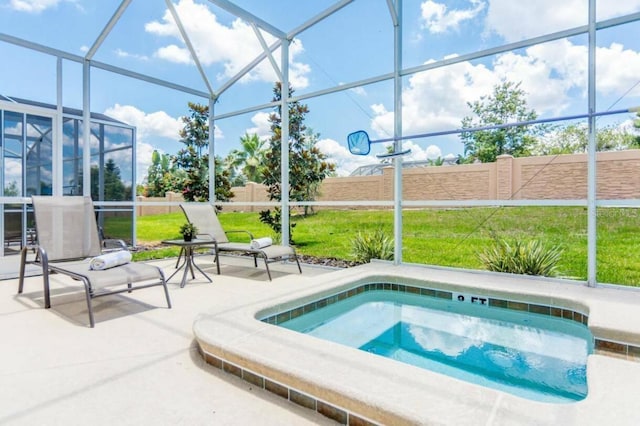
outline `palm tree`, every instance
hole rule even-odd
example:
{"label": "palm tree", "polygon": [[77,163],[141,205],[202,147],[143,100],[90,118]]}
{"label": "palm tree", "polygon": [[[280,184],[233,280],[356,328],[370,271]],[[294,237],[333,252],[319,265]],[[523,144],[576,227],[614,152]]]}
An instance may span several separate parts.
{"label": "palm tree", "polygon": [[259,183],[262,181],[261,174],[261,168],[263,167],[265,155],[265,141],[260,139],[257,134],[250,134],[246,133],[240,140],[242,146],[242,150],[233,150],[229,155],[233,159],[230,163],[235,167],[241,169],[242,173],[248,181]]}

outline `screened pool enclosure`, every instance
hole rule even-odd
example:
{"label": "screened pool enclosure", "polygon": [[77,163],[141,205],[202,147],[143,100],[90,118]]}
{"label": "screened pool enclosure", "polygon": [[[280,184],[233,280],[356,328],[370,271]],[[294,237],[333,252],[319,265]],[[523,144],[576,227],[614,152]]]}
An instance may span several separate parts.
{"label": "screened pool enclosure", "polygon": [[[63,2],[55,13],[77,15],[78,28],[51,29],[32,15],[10,34],[0,24],[0,55],[16,64],[44,58],[46,72],[23,65],[20,72],[32,72],[49,84],[47,93],[34,95],[29,78],[18,79],[13,68],[0,69],[0,92],[36,101],[30,104],[0,98],[2,114],[2,255],[30,239],[29,195],[37,194],[90,194],[101,212],[126,215],[129,221],[116,236],[135,244],[136,165],[146,158],[136,156],[136,131],[140,142],[144,131],[89,111],[104,111],[125,105],[137,113],[131,122],[147,125],[171,110],[173,142],[178,140],[175,123],[185,114],[187,101],[209,106],[209,140],[210,171],[216,155],[225,153],[247,130],[260,129],[268,114],[281,110],[281,140],[290,141],[289,105],[300,101],[310,106],[309,125],[344,162],[379,170],[380,155],[390,151],[407,155],[387,158],[384,194],[372,196],[366,185],[371,176],[352,176],[353,184],[362,188],[356,200],[279,201],[252,203],[266,208],[279,205],[284,213],[295,207],[393,210],[394,263],[404,263],[417,251],[430,251],[429,240],[451,240],[450,249],[462,248],[473,231],[507,235],[509,230],[483,226],[495,215],[486,209],[512,207],[547,209],[569,207],[581,215],[574,234],[582,245],[572,253],[580,271],[574,274],[594,287],[611,257],[626,257],[631,265],[640,265],[640,241],[626,233],[628,252],[601,250],[600,245],[611,235],[612,209],[625,209],[624,228],[640,227],[639,167],[634,157],[629,163],[614,161],[607,179],[598,170],[599,132],[610,126],[624,127],[603,115],[617,109],[629,129],[640,101],[640,1],[581,0],[543,1],[518,4],[495,0],[432,1],[414,0],[343,0],[258,2],[247,0],[107,0],[87,3],[81,13]],[[555,126],[571,126],[584,131],[584,162],[567,161],[567,175],[554,175],[561,153],[543,153],[526,165],[507,161],[504,168],[490,169],[481,165],[455,165],[449,152],[441,152],[442,168],[457,168],[462,175],[478,169],[485,175],[469,179],[471,187],[489,182],[502,189],[482,195],[471,194],[459,188],[460,175],[444,182],[443,174],[435,174],[432,182],[413,182],[414,186],[430,187],[426,195],[413,196],[404,186],[417,175],[402,163],[426,160],[427,144],[460,147],[461,120],[470,113],[468,106],[488,95],[492,85],[507,80],[519,81],[540,112],[537,117]],[[406,232],[403,222],[414,210],[427,214],[440,209],[470,209],[469,218],[479,219],[468,233],[446,228],[438,236]],[[373,145],[367,162],[348,155],[347,134],[362,129],[372,134],[371,139],[389,139],[387,145]],[[288,194],[290,164],[287,150],[281,150],[281,193]],[[273,101],[273,84],[277,81],[284,87],[295,86],[295,92]],[[282,214],[282,241],[289,241],[290,214]],[[523,231],[536,235],[536,213],[519,221],[533,224]],[[564,183],[571,188],[568,196],[551,190]],[[51,41],[54,30],[66,34],[61,40]],[[145,135],[145,147],[155,144],[154,136]],[[354,234],[365,224],[353,223]],[[209,200],[214,200],[212,174]],[[11,90],[1,82],[12,81]],[[442,266],[459,266],[453,261]]]}

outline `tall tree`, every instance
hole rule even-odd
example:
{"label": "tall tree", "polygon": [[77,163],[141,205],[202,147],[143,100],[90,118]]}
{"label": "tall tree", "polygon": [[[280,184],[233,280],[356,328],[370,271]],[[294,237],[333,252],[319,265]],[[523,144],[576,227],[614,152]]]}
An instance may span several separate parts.
{"label": "tall tree", "polygon": [[202,156],[203,152],[202,151],[208,147],[209,141],[209,127],[208,122],[209,110],[208,106],[190,102],[188,104],[190,115],[181,117],[184,127],[178,132],[181,138],[180,142],[184,143],[187,147],[192,146],[198,156]]}
{"label": "tall tree", "polygon": [[[209,201],[209,156],[207,150],[209,142],[209,129],[208,120],[209,110],[208,106],[189,102],[190,115],[182,117],[184,127],[179,131],[180,140],[185,146],[171,159],[178,168],[185,170],[186,175],[179,186],[186,201]],[[232,197],[231,187],[229,181],[229,173],[216,165],[215,176],[216,184],[215,193],[217,201],[226,201]],[[216,163],[222,163],[222,159],[216,158]]]}
{"label": "tall tree", "polygon": [[236,186],[240,187],[246,185],[247,181],[246,177],[240,172],[237,165],[238,161],[233,152],[229,152],[223,160],[223,164],[225,169],[229,172],[229,177],[230,185],[235,187]]}
{"label": "tall tree", "polygon": [[[307,106],[296,101],[289,103],[289,139],[288,143],[289,155],[289,190],[287,195],[291,201],[312,201],[316,195],[308,189],[315,187],[335,170],[335,165],[327,161],[326,156],[317,148],[316,144],[318,135],[308,132],[304,121],[309,110]],[[280,201],[282,196],[281,179],[281,154],[282,150],[281,137],[282,132],[281,123],[282,111],[280,102],[269,118],[272,133],[269,149],[265,155],[262,179],[267,188],[270,200]],[[269,210],[261,211],[260,216],[261,221],[267,224],[276,232],[281,233],[281,207],[276,207],[273,211]],[[277,82],[274,87],[272,101],[279,102],[282,98],[281,89],[281,83]],[[290,243],[293,241],[291,229],[289,229]],[[288,87],[289,96],[293,95],[293,89]]]}
{"label": "tall tree", "polygon": [[[552,155],[563,154],[586,153],[588,148],[589,141],[588,126],[581,124],[571,124],[549,133],[538,140],[536,144],[532,149],[533,155]],[[597,151],[608,151],[629,149],[638,147],[638,137],[627,131],[614,126],[607,126],[597,130],[596,137],[596,141]]]}
{"label": "tall tree", "polygon": [[147,183],[145,187],[144,195],[148,197],[164,197],[167,191],[175,191],[177,187],[178,182],[182,180],[177,172],[176,168],[171,162],[171,158],[169,155],[160,153],[155,149],[152,154],[152,164],[149,166],[147,176]]}
{"label": "tall tree", "polygon": [[[542,125],[524,125],[488,130],[461,133],[460,137],[464,145],[464,154],[470,159],[485,162],[494,162],[499,155],[508,154],[516,157],[529,155],[537,136],[545,132],[546,127]],[[526,93],[520,87],[520,83],[505,81],[495,86],[492,95],[483,96],[478,100],[468,104],[475,116],[475,117],[468,116],[462,119],[462,128],[464,129],[535,120],[537,116],[535,110],[527,108]]]}
{"label": "tall tree", "polygon": [[261,168],[264,163],[266,151],[265,145],[265,141],[259,138],[257,134],[250,134],[246,133],[240,140],[242,150],[233,150],[230,154],[234,166],[240,169],[247,181],[261,183],[262,179],[262,172]]}
{"label": "tall tree", "polygon": [[105,200],[122,201],[120,200],[131,199],[131,191],[126,191],[125,184],[122,182],[121,177],[120,170],[113,159],[108,159],[105,164],[104,171],[104,182]]}
{"label": "tall tree", "polygon": [[[231,185],[230,181],[231,177],[231,171],[226,167],[223,159],[216,155],[214,159],[215,175],[215,195],[217,201],[229,201],[234,195],[231,189]],[[216,206],[216,210],[221,210],[221,207]]]}
{"label": "tall tree", "polygon": [[133,198],[132,187],[125,185],[121,179],[120,170],[113,159],[109,159],[104,163],[103,174],[103,198],[100,198],[99,177],[100,171],[98,165],[92,165],[90,169],[91,177],[91,195],[93,200],[117,201],[130,200]]}
{"label": "tall tree", "polygon": [[[327,177],[335,175],[335,164],[327,161],[328,157],[323,153],[319,149],[316,145],[321,134],[315,132],[310,128],[306,128],[302,145],[302,149],[299,153],[298,161],[295,161],[290,174],[295,178],[301,180],[297,186],[301,191],[301,201],[314,201],[319,194],[322,181]],[[314,209],[310,206],[304,206],[304,216],[308,215]]]}
{"label": "tall tree", "polygon": [[4,189],[4,196],[16,196],[20,195],[20,190],[18,187],[17,180],[13,180],[6,184],[6,185]]}

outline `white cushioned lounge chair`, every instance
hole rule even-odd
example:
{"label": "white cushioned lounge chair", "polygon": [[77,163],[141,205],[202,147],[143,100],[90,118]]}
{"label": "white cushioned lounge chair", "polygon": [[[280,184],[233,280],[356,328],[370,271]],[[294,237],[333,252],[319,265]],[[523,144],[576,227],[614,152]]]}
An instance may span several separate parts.
{"label": "white cushioned lounge chair", "polygon": [[[267,273],[270,281],[272,279],[269,267],[269,263],[280,260],[289,259],[294,259],[296,263],[300,273],[302,273],[301,267],[296,253],[293,247],[282,245],[271,245],[257,249],[251,248],[251,240],[255,239],[249,231],[225,231],[219,221],[213,205],[208,203],[182,203],[180,206],[189,222],[193,223],[197,227],[198,231],[197,237],[201,239],[211,239],[212,243],[211,247],[214,251],[215,261],[217,268],[217,273],[220,275],[219,252],[239,252],[251,255],[253,256],[255,268],[257,265],[257,257],[263,258],[265,264]],[[231,233],[243,233],[247,235],[249,241],[246,243],[234,242],[230,242],[227,235]]]}
{"label": "white cushioned lounge chair", "polygon": [[24,247],[21,253],[21,258],[18,294],[23,292],[25,266],[28,262],[41,265],[43,274],[45,308],[50,308],[49,272],[54,272],[66,275],[82,282],[85,290],[90,326],[94,327],[95,323],[91,301],[93,298],[156,286],[163,287],[168,307],[172,307],[163,271],[158,267],[142,263],[128,263],[102,270],[90,270],[90,260],[94,257],[101,255],[102,242],[99,235],[92,201],[90,197],[72,196],[33,196],[32,200],[38,242],[35,261],[27,261],[27,252],[34,247]]}

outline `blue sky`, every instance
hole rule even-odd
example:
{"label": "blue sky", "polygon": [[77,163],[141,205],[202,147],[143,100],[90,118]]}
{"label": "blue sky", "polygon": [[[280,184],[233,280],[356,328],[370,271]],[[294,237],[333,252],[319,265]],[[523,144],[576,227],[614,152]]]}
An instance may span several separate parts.
{"label": "blue sky", "polygon": [[[522,84],[529,104],[542,118],[587,112],[587,36],[569,38],[413,75],[403,79],[403,134],[410,135],[459,127],[461,119],[471,112],[466,104],[492,92],[493,86],[505,78]],[[509,0],[404,0],[403,67],[411,67],[586,24],[588,0],[539,0],[521,3]],[[356,0],[325,21],[298,35],[290,49],[291,79],[297,94],[305,94],[393,71],[393,29],[385,0]],[[194,65],[163,0],[133,0],[93,59],[203,91],[207,88]],[[173,155],[180,147],[177,134],[189,102],[207,103],[206,99],[95,69],[92,73],[92,108],[138,127],[138,182],[144,177],[153,148]],[[0,32],[79,55],[84,55],[121,2],[117,0],[0,0]],[[348,174],[359,165],[377,162],[376,156],[358,157],[347,153],[346,134],[363,128],[374,139],[393,135],[393,84],[388,81],[304,101],[311,109],[306,124],[320,135],[319,147],[338,164],[340,174]],[[215,91],[260,53],[262,48],[250,26],[205,0],[172,0]],[[597,111],[640,105],[640,21],[597,32]],[[0,42],[0,93],[55,104],[55,58]],[[234,0],[235,4],[287,33],[335,3],[334,0]],[[221,96],[214,109],[218,114],[270,102],[275,75],[268,61],[264,62]],[[239,139],[246,132],[268,136],[267,109],[217,122],[216,153],[223,156],[239,146]],[[462,152],[462,144],[456,136],[409,140],[404,143],[413,150],[409,159],[433,158]],[[63,71],[64,105],[78,108],[82,107],[81,66],[64,60]],[[599,20],[640,12],[640,0],[598,1],[597,14]],[[622,126],[628,125],[630,116],[622,115],[609,122]],[[268,43],[274,40],[263,32]]]}

